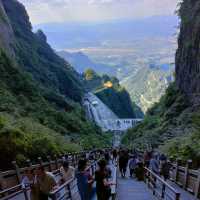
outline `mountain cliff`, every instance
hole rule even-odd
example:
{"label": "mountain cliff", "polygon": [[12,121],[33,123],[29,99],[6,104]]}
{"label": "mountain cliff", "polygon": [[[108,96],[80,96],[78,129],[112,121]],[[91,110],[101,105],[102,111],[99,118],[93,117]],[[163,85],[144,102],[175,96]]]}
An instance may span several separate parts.
{"label": "mountain cliff", "polygon": [[143,118],[144,116],[143,112],[141,110],[137,105],[132,102],[129,94],[126,90],[126,89],[121,86],[118,79],[115,77],[111,77],[105,74],[101,76],[91,69],[89,69],[85,71],[84,75],[85,85],[89,91],[93,91],[94,94],[105,104],[120,118]]}
{"label": "mountain cliff", "polygon": [[[97,127],[86,120],[85,115],[80,103],[84,92],[83,81],[79,74],[65,61],[55,54],[46,41],[46,36],[40,30],[35,33],[32,32],[32,27],[25,9],[23,5],[15,0],[0,0],[0,144],[1,160],[0,169],[9,169],[12,160],[17,160],[20,165],[27,159],[36,160],[38,156],[44,157],[48,155],[52,156],[58,154],[68,151],[76,151],[81,149],[108,145],[110,140],[109,136],[103,134]],[[87,141],[90,137],[90,142]]]}
{"label": "mountain cliff", "polygon": [[7,52],[8,53],[14,54],[12,53],[14,53],[12,49],[13,42],[14,38],[14,34],[8,18],[5,12],[4,7],[2,1],[3,0],[0,0],[0,47],[5,49]]}
{"label": "mountain cliff", "polygon": [[179,11],[179,14],[182,20],[178,42],[178,49],[176,55],[176,83],[179,88],[183,93],[187,95],[191,102],[191,103],[195,103],[200,104],[200,61],[199,61],[200,51],[199,45],[200,43],[200,17],[199,13],[200,9],[200,2],[196,0],[184,0]]}
{"label": "mountain cliff", "polygon": [[150,108],[152,107],[155,102],[159,102],[160,99],[162,95],[164,95],[167,88],[169,84],[173,81],[173,77],[174,67],[170,65],[166,65],[166,69],[163,69],[162,66],[157,67],[152,65],[150,68],[150,66],[146,66],[142,67],[141,68],[137,73],[130,76],[124,79],[121,83],[129,92],[132,100],[145,112]]}
{"label": "mountain cliff", "polygon": [[178,42],[178,47],[176,55],[176,76],[175,83],[171,84],[167,90],[166,94],[161,98],[160,102],[154,105],[153,108],[148,111],[143,123],[142,123],[134,129],[129,131],[123,139],[123,143],[143,148],[159,148],[170,156],[177,157],[184,159],[193,159],[196,163],[200,163],[200,158],[199,154],[200,146],[200,117],[199,94],[199,80],[200,75],[199,60],[200,30],[199,32],[200,24],[200,18],[199,14],[200,8],[200,2],[196,0],[185,0],[179,5],[181,5],[179,13],[181,20],[180,32]]}
{"label": "mountain cliff", "polygon": [[5,0],[2,0],[6,14],[8,17],[14,33],[15,40],[14,51],[15,49],[16,58],[21,68],[26,71],[31,73],[33,78],[43,87],[44,87],[71,98],[76,101],[81,101],[81,83],[80,79],[78,75],[70,65],[54,53],[52,49],[46,41],[46,37],[41,37],[45,35],[40,31],[36,33],[36,34],[32,32],[32,26],[29,20],[29,18],[24,6],[17,1],[13,0],[9,1]]}

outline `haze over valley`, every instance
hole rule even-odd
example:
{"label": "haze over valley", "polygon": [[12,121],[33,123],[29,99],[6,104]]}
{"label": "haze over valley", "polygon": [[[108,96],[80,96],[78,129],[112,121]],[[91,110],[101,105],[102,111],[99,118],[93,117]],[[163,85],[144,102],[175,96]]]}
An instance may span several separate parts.
{"label": "haze over valley", "polygon": [[[175,16],[155,16],[134,20],[119,20],[99,22],[91,22],[83,23],[73,22],[53,23],[41,24],[34,26],[34,30],[42,29],[48,37],[48,41],[54,48],[60,56],[64,58],[74,66],[78,72],[83,73],[87,68],[91,68],[101,74],[108,74],[117,77],[121,83],[129,92],[133,101],[142,108],[145,113],[150,106],[151,106],[160,99],[161,95],[163,95],[167,87],[169,82],[173,80],[174,62],[174,57],[177,46],[176,42],[177,38],[177,34],[178,18]],[[155,83],[159,80],[159,84]]]}

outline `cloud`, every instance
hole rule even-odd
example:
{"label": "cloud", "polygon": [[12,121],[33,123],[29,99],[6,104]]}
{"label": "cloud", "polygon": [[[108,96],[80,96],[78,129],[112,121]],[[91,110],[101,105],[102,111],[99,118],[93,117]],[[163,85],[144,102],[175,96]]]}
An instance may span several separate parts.
{"label": "cloud", "polygon": [[130,19],[146,17],[156,15],[172,15],[176,8],[176,6],[179,0],[18,0],[25,5],[27,9],[30,16],[31,21],[35,24],[51,22],[76,21],[97,21],[117,19],[132,18]]}

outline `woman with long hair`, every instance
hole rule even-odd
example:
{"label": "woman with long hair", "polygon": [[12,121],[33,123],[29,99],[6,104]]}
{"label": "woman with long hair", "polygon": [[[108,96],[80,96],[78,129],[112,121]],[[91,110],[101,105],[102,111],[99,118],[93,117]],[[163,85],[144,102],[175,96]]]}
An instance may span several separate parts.
{"label": "woman with long hair", "polygon": [[77,183],[78,189],[81,199],[82,200],[90,200],[92,198],[95,191],[93,190],[92,185],[94,181],[91,175],[88,173],[87,168],[87,159],[80,159],[78,165],[78,169],[76,173]]}

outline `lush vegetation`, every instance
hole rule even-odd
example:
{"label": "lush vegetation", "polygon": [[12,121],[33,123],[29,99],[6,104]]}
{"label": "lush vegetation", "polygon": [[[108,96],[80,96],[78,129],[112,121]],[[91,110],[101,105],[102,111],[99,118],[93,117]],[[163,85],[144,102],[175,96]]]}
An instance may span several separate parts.
{"label": "lush vegetation", "polygon": [[92,91],[103,101],[118,117],[123,118],[130,118],[143,117],[143,114],[139,107],[137,107],[133,102],[132,104],[128,91],[119,84],[119,80],[115,77],[111,77],[107,75],[101,75],[103,76],[98,75],[95,71],[91,69],[87,69],[84,73],[84,77],[85,83],[87,90]]}
{"label": "lush vegetation", "polygon": [[147,112],[148,109],[152,107],[155,102],[159,102],[160,99],[162,95],[164,95],[167,88],[169,84],[173,79],[174,66],[172,65],[164,65],[158,66],[151,64],[153,65],[142,67],[142,65],[140,69],[135,75],[130,78],[128,78],[121,83],[126,87],[130,94],[132,100],[139,106],[140,106],[143,112]]}
{"label": "lush vegetation", "polygon": [[112,110],[118,117],[123,118],[132,118],[143,117],[142,111],[138,109],[138,111],[135,109],[133,109],[138,107],[132,103],[128,92],[122,87],[118,84],[115,84],[111,87],[105,87],[96,91],[95,94]]}
{"label": "lush vegetation", "polygon": [[161,98],[160,102],[154,105],[147,113],[142,123],[133,129],[130,129],[123,139],[123,143],[127,145],[142,149],[153,148],[158,148],[162,151],[175,158],[179,157],[185,160],[190,158],[194,158],[197,162],[200,161],[199,151],[200,149],[200,140],[199,136],[200,128],[200,110],[192,108],[189,103],[186,96],[183,95],[177,88],[175,84],[171,84],[167,90],[166,94]]}
{"label": "lush vegetation", "polygon": [[12,27],[14,40],[12,47],[14,54],[12,58],[7,53],[4,46],[0,44],[0,60],[0,146],[1,158],[0,169],[6,169],[11,166],[11,161],[16,160],[21,164],[27,159],[36,160],[37,157],[58,154],[68,151],[77,151],[81,149],[106,146],[110,145],[111,135],[106,135],[102,133],[100,129],[93,124],[86,120],[84,111],[80,104],[84,89],[81,78],[68,63],[56,55],[46,41],[46,37],[41,30],[34,34],[25,9],[19,2],[14,0],[6,1],[2,0],[6,12],[5,14],[9,19],[9,24],[7,25]]}
{"label": "lush vegetation", "polygon": [[48,44],[46,40],[46,37],[40,29],[37,33],[32,33],[32,27],[29,18],[25,9],[23,5],[16,1],[13,0],[9,1],[3,1],[3,3],[6,13],[9,18],[12,28],[14,32],[15,42],[14,46],[15,50],[16,58],[21,67],[28,72],[30,72],[34,80],[38,82],[38,84],[55,92],[67,96],[67,97],[76,101],[81,101],[81,96],[83,92],[82,87],[81,81],[79,76],[70,65],[58,56]]}
{"label": "lush vegetation", "polygon": [[[84,113],[79,105],[74,103],[69,106],[67,102],[59,96],[57,97],[66,107],[67,111],[62,110],[58,110],[58,106],[54,103],[51,102],[46,99],[46,91],[39,89],[29,75],[20,71],[14,63],[4,53],[0,53],[0,58],[0,135],[1,167],[7,167],[12,160],[16,159],[21,162],[28,158],[34,159],[38,156],[52,155],[67,151],[71,151],[78,150],[82,148],[90,148],[94,146],[99,147],[109,145],[110,140],[109,136],[105,137],[98,128],[86,121]],[[87,138],[93,138],[90,140]]]}

